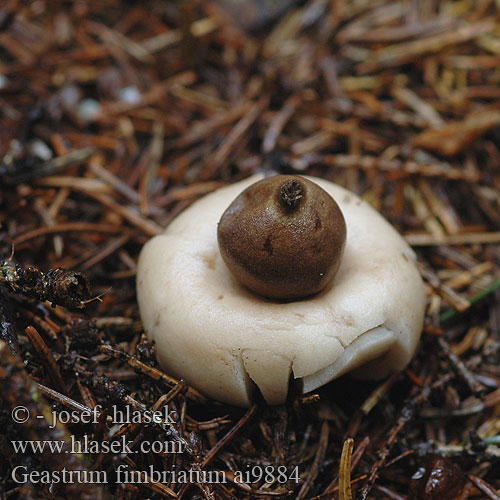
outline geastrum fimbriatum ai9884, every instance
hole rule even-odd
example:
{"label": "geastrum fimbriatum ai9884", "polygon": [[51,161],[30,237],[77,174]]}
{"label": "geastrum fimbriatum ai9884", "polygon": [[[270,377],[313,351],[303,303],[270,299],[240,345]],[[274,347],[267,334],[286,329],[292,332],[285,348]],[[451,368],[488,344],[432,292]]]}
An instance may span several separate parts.
{"label": "geastrum fimbriatum ai9884", "polygon": [[344,188],[325,180],[300,176],[277,176],[264,179],[261,174],[217,190],[197,201],[177,217],[162,234],[151,239],[141,251],[137,272],[137,292],[141,315],[147,333],[156,343],[160,363],[171,374],[181,378],[215,399],[239,406],[248,406],[258,390],[269,404],[282,404],[286,399],[291,379],[306,393],[349,371],[361,376],[379,378],[405,367],[415,352],[422,328],[425,308],[425,288],[415,264],[415,254],[393,227],[371,206]]}

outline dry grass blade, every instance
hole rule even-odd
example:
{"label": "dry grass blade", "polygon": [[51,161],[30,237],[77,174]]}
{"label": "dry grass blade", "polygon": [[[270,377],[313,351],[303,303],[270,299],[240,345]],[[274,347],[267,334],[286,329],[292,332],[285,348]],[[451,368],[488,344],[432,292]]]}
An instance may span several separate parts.
{"label": "dry grass blade", "polygon": [[436,52],[443,49],[447,46],[452,45],[459,44],[469,40],[477,38],[482,35],[492,31],[495,25],[494,20],[487,20],[471,25],[466,25],[456,30],[422,39],[387,47],[382,49],[376,53],[372,61],[363,63],[358,66],[358,73],[363,74],[374,71],[381,68],[406,63],[417,57],[430,52]]}
{"label": "dry grass blade", "polygon": [[347,438],[343,444],[339,469],[339,496],[340,500],[352,500],[351,477],[351,467],[352,455],[354,444],[354,440],[351,438]]}
{"label": "dry grass blade", "polygon": [[440,128],[425,131],[414,137],[413,142],[416,147],[433,150],[444,155],[449,156],[455,155],[463,150],[473,142],[476,138],[500,124],[500,111],[492,110],[472,115],[464,120],[462,123],[450,123]]}
{"label": "dry grass blade", "polygon": [[69,232],[80,232],[87,233],[91,232],[116,234],[120,230],[116,226],[100,224],[95,224],[83,222],[71,222],[73,223],[62,224],[51,227],[43,227],[20,235],[14,238],[13,243],[16,247],[36,238],[51,234],[57,234]]}
{"label": "dry grass blade", "polygon": [[413,246],[429,246],[452,245],[461,245],[484,244],[500,243],[500,232],[493,232],[485,233],[480,232],[476,233],[469,233],[449,235],[444,235],[436,236],[428,234],[407,234],[405,237],[408,243]]}

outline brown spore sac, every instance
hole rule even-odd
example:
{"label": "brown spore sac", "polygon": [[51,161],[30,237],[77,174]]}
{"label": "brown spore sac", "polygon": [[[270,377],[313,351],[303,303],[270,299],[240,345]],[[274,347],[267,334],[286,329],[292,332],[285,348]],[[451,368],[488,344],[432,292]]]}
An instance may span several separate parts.
{"label": "brown spore sac", "polygon": [[316,184],[300,176],[280,175],[261,180],[243,191],[223,213],[218,226],[218,242],[222,258],[237,280],[258,295],[277,300],[294,300],[308,297],[320,292],[331,283],[339,267],[346,240],[346,227],[344,218],[337,204],[329,194]]}

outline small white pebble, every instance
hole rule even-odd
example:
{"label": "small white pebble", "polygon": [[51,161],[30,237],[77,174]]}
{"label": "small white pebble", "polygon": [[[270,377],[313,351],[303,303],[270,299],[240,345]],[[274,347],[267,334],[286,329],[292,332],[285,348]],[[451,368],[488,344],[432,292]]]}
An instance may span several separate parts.
{"label": "small white pebble", "polygon": [[77,114],[80,119],[86,121],[91,121],[96,119],[99,115],[101,110],[101,106],[99,102],[94,99],[90,98],[86,98],[80,102],[77,110]]}
{"label": "small white pebble", "polygon": [[33,155],[42,160],[46,161],[50,160],[53,156],[52,150],[48,147],[46,143],[39,139],[36,139],[31,142],[30,146],[30,150]]}
{"label": "small white pebble", "polygon": [[69,110],[73,110],[82,97],[82,93],[79,87],[73,84],[68,84],[63,87],[59,92],[60,99],[62,104],[65,109]]}
{"label": "small white pebble", "polygon": [[121,89],[119,93],[120,100],[121,100],[129,104],[138,104],[141,100],[141,95],[137,87],[133,86],[128,86]]}

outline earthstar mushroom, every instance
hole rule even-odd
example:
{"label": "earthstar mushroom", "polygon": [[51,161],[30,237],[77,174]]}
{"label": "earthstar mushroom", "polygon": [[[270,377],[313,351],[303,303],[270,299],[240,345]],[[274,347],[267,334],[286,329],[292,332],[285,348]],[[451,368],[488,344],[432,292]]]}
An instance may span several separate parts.
{"label": "earthstar mushroom", "polygon": [[299,177],[298,183],[314,182],[336,201],[345,219],[347,235],[344,251],[335,277],[314,295],[286,302],[264,298],[240,283],[225,263],[218,246],[217,227],[223,213],[240,194],[264,177],[254,176],[248,179],[217,190],[197,201],[173,220],[164,233],[151,239],[141,251],[137,272],[137,292],[141,316],[148,335],[156,341],[159,361],[168,373],[181,378],[211,397],[234,405],[249,406],[258,390],[269,404],[282,404],[286,399],[291,378],[296,381],[306,393],[349,371],[371,378],[379,378],[404,368],[415,352],[422,329],[425,305],[425,289],[415,264],[415,254],[393,227],[372,207],[344,188],[322,179]]}

